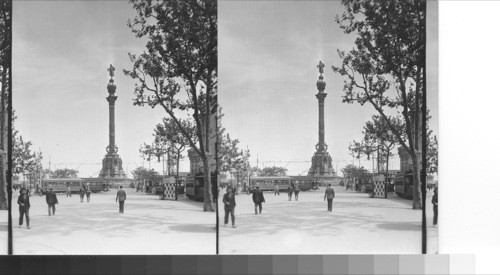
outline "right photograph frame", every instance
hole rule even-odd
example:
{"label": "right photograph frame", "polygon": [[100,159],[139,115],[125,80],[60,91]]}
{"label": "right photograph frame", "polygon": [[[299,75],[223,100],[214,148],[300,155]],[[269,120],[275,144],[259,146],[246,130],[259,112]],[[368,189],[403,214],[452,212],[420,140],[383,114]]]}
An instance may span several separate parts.
{"label": "right photograph frame", "polygon": [[219,127],[218,146],[219,174],[218,219],[218,253],[224,254],[438,254],[438,1],[409,1],[219,1],[218,6]]}

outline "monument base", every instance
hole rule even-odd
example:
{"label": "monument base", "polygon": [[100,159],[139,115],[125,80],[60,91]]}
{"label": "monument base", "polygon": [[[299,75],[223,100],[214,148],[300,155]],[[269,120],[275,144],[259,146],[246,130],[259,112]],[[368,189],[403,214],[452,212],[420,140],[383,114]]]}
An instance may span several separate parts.
{"label": "monument base", "polygon": [[128,180],[122,166],[122,161],[120,157],[117,153],[107,153],[102,162],[103,164],[102,168],[100,172],[99,177],[100,178],[111,180],[115,182]]}
{"label": "monument base", "polygon": [[312,158],[312,164],[310,170],[309,168],[308,176],[317,177],[332,178],[336,177],[336,174],[333,168],[332,163],[332,159],[328,152],[326,151],[321,151],[317,150],[314,154]]}

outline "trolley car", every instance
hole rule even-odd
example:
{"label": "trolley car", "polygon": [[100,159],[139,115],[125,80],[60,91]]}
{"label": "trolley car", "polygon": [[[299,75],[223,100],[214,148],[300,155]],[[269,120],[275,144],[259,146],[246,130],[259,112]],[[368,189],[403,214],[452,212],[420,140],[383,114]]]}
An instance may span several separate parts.
{"label": "trolley car", "polygon": [[396,194],[401,197],[407,199],[413,199],[413,173],[411,172],[401,172],[396,174],[394,182],[394,189]]}
{"label": "trolley car", "polygon": [[108,187],[107,181],[105,179],[97,178],[82,178],[83,182],[84,185],[90,187],[90,190],[94,193],[96,193],[109,190]]}
{"label": "trolley car", "polygon": [[300,190],[305,191],[310,190],[315,188],[316,182],[314,177],[306,176],[260,176],[256,177],[250,177],[249,186],[251,188],[258,186],[261,191],[274,191],[277,185],[280,191],[286,191],[291,184],[296,185],[298,184]]}
{"label": "trolley car", "polygon": [[299,185],[299,189],[302,191],[307,191],[315,188],[316,186],[316,181],[314,177],[308,176],[291,176],[291,179],[292,177],[294,183]]}
{"label": "trolley car", "polygon": [[271,191],[275,190],[275,186],[277,185],[280,191],[282,191],[286,190],[293,180],[292,177],[284,176],[261,176],[257,177],[250,177],[249,183],[249,187],[251,188],[255,187],[259,187],[261,191]]}
{"label": "trolley car", "polygon": [[[188,175],[185,179],[185,193],[187,197],[193,200],[200,201],[204,201],[204,190],[205,186],[204,181],[204,177],[203,173],[199,173],[194,175]],[[212,189],[212,193],[214,201],[217,199],[217,177],[215,173],[212,173],[211,177]]]}
{"label": "trolley car", "polygon": [[71,193],[77,193],[79,190],[83,185],[83,180],[79,178],[52,178],[48,179],[42,179],[41,186],[41,191],[44,195],[47,189],[52,188],[53,192],[56,193],[66,193],[69,186],[71,190]]}

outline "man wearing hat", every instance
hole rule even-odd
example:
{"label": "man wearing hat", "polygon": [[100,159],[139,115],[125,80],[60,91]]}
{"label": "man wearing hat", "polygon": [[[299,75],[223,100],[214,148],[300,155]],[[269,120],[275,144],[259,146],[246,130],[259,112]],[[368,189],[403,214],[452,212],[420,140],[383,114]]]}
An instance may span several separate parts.
{"label": "man wearing hat", "polygon": [[262,203],[266,203],[265,202],[264,196],[259,186],[257,186],[255,191],[252,196],[253,201],[255,205],[255,215],[260,214],[261,214],[262,210]]}
{"label": "man wearing hat", "polygon": [[26,216],[26,221],[27,229],[30,229],[29,222],[30,221],[29,216],[29,209],[30,207],[29,196],[26,189],[23,186],[20,191],[21,195],[18,198],[18,202],[20,215],[19,220],[19,227],[21,227],[23,223],[23,216]]}
{"label": "man wearing hat", "polygon": [[231,215],[232,227],[236,227],[235,224],[235,216],[234,212],[236,204],[235,200],[235,196],[232,190],[232,188],[228,187],[226,189],[226,194],[224,194],[222,202],[224,203],[224,209],[225,213],[224,218],[224,226],[227,226],[229,218],[229,214]]}
{"label": "man wearing hat", "polygon": [[49,192],[46,195],[46,202],[48,205],[48,213],[50,217],[51,215],[51,208],[52,210],[52,215],[55,215],[55,204],[58,204],[58,201],[55,193],[54,193],[52,188],[49,188]]}
{"label": "man wearing hat", "polygon": [[434,193],[431,201],[433,205],[433,210],[434,214],[433,221],[433,225],[436,225],[438,220],[438,189],[437,185],[434,189]]}
{"label": "man wearing hat", "polygon": [[122,190],[123,186],[118,187],[121,188],[117,191],[116,200],[114,201],[119,202],[119,211],[122,215],[124,211],[124,203],[126,199],[126,193],[123,189]]}

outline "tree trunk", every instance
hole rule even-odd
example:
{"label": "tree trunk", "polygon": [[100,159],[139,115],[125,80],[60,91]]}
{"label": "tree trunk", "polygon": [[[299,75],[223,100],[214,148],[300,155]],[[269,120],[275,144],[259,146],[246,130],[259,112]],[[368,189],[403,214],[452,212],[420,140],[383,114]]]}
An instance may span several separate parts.
{"label": "tree trunk", "polygon": [[386,179],[388,182],[389,178],[389,162],[390,150],[388,146],[387,150],[386,163],[387,161],[386,166]]}
{"label": "tree trunk", "polygon": [[421,191],[420,172],[421,162],[420,155],[418,154],[411,154],[412,161],[413,177],[413,209],[422,209],[422,200]]}
{"label": "tree trunk", "polygon": [[7,77],[7,71],[6,66],[3,66],[2,83],[1,95],[0,118],[0,182],[0,210],[8,209],[7,190],[7,176],[6,178],[7,170],[7,165],[8,161],[7,156],[7,144],[8,130],[7,132],[8,119],[7,110],[8,112],[7,103],[6,83]]}
{"label": "tree trunk", "polygon": [[205,183],[204,188],[204,203],[203,210],[206,212],[214,212],[213,197],[212,192],[211,177],[209,163],[208,158],[209,157],[206,156],[202,157],[203,165],[203,170]]}

